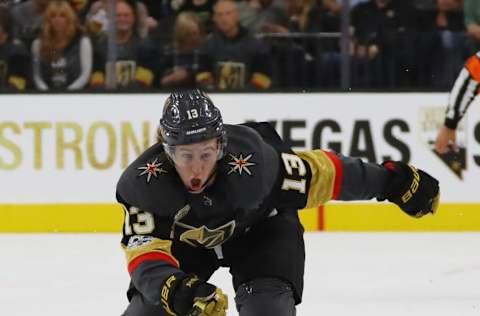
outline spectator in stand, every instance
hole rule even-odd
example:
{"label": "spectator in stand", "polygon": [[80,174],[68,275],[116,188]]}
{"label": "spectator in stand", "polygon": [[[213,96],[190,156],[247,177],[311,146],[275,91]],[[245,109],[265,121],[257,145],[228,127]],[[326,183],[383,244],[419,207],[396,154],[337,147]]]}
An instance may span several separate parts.
{"label": "spectator in stand", "polygon": [[247,29],[253,34],[260,34],[262,41],[268,48],[271,53],[273,66],[272,69],[272,79],[276,86],[282,88],[295,87],[303,84],[302,78],[306,76],[306,67],[297,64],[305,59],[305,53],[304,49],[289,37],[279,37],[278,34],[290,32],[289,25],[289,18],[287,14],[286,6],[281,6],[278,1],[270,0],[250,0],[237,3],[240,14],[240,24]]}
{"label": "spectator in stand", "polygon": [[411,24],[412,8],[409,1],[399,0],[371,0],[364,3],[360,3],[353,7],[351,21],[354,31],[354,41],[355,45],[353,77],[354,84],[361,87],[400,86],[409,78],[413,65],[414,58],[411,46]]}
{"label": "spectator in stand", "polygon": [[237,4],[240,14],[239,18],[240,20],[240,24],[252,33],[268,33],[273,32],[278,28],[282,28],[277,30],[288,31],[287,27],[288,25],[288,18],[285,9],[275,4],[273,0],[250,0],[246,1],[241,1]]}
{"label": "spectator in stand", "polygon": [[165,18],[175,15],[175,12],[171,6],[171,1],[169,0],[142,0],[143,4],[144,3],[148,10],[150,16],[156,21],[160,21],[164,19]]}
{"label": "spectator in stand", "polygon": [[173,41],[174,26],[178,12],[173,9],[171,0],[142,0],[142,3],[144,3],[149,14],[149,37],[152,42],[160,44],[159,46],[166,46]]}
{"label": "spectator in stand", "polygon": [[298,32],[302,32],[307,30],[307,24],[312,21],[309,21],[310,14],[312,10],[315,5],[315,2],[310,0],[287,0],[287,13],[289,20],[288,27],[287,27],[289,31]]}
{"label": "spectator in stand", "polygon": [[20,40],[24,43],[25,47],[30,47],[31,43],[37,36],[40,30],[43,20],[43,16],[46,8],[50,1],[51,0],[30,0],[14,5],[11,9],[12,14],[14,17],[14,37]]}
{"label": "spectator in stand", "polygon": [[87,10],[90,5],[90,0],[68,0],[70,4],[74,10],[76,12],[77,16],[81,22],[83,24],[85,16],[87,12]]}
{"label": "spectator in stand", "polygon": [[68,2],[64,0],[55,0],[50,2],[45,12],[45,18],[43,22],[41,32],[38,38],[34,40],[31,50],[32,57],[33,79],[36,89],[44,91],[53,89],[56,90],[80,90],[84,88],[88,82],[92,69],[92,46],[89,38],[85,36],[82,28],[79,24],[76,13]]}
{"label": "spectator in stand", "polygon": [[203,43],[205,38],[204,33],[203,26],[199,17],[195,13],[186,11],[180,13],[177,17],[174,28],[174,38],[173,43],[165,48],[161,66],[159,70],[159,75],[157,76],[160,80],[159,87],[174,87],[191,88],[195,87],[195,78],[198,68],[199,57],[198,50]]}
{"label": "spectator in stand", "polygon": [[318,3],[319,3],[318,7],[320,19],[320,32],[340,32],[340,22],[342,10],[343,9],[342,5],[339,1],[335,0],[319,0]]}
{"label": "spectator in stand", "polygon": [[29,63],[29,59],[28,54],[23,44],[13,38],[13,18],[7,7],[0,5],[0,91],[21,91],[25,90],[27,83]]}
{"label": "spectator in stand", "polygon": [[[290,38],[286,37],[276,41],[271,41],[272,49],[276,58],[277,72],[275,76],[277,84],[282,87],[327,86],[339,85],[339,65],[340,59],[338,39],[323,39],[311,37]],[[335,32],[340,31],[340,14],[342,7],[334,0],[321,0],[317,2],[310,0],[287,0],[286,14],[287,20],[285,24],[270,24],[262,30],[272,33],[281,33],[298,32],[302,33]]]}
{"label": "spectator in stand", "polygon": [[[88,31],[91,36],[95,38],[106,33],[108,28],[107,0],[98,0],[93,2],[88,11],[85,23]],[[156,21],[149,17],[149,13],[147,8],[143,2],[139,1],[129,1],[130,6],[135,7],[136,21],[136,32],[139,37],[144,38],[148,36],[150,29],[156,27]]]}
{"label": "spectator in stand", "polygon": [[222,90],[263,89],[267,89],[271,87],[271,68],[267,48],[244,28],[239,24],[239,14],[236,3],[231,0],[219,0],[214,7],[214,21],[216,29],[207,39],[201,50],[202,57],[201,70],[196,77],[197,84],[206,88],[214,88]]}
{"label": "spectator in stand", "polygon": [[480,50],[480,1],[476,0],[464,0],[464,8],[465,20],[464,20],[467,31],[469,38],[469,43],[470,54],[472,54],[479,50]]}
{"label": "spectator in stand", "polygon": [[[117,0],[116,7],[116,42],[117,58],[114,65],[116,78],[116,87],[119,89],[137,89],[151,86],[154,80],[153,67],[153,62],[155,58],[152,44],[147,36],[142,38],[137,26],[138,21],[134,4],[132,2],[123,0]],[[94,73],[91,80],[91,86],[94,88],[105,88],[107,68],[107,37],[104,33],[96,43],[94,51]]]}
{"label": "spectator in stand", "polygon": [[435,8],[431,10],[418,10],[416,28],[418,33],[417,60],[419,75],[418,83],[423,86],[448,89],[452,84],[456,75],[463,64],[465,52],[464,23],[463,9],[458,0],[437,0]]}
{"label": "spectator in stand", "polygon": [[[315,58],[315,67],[313,67],[314,73],[312,74],[313,80],[314,87],[338,87],[340,84],[340,47],[338,38],[313,38],[314,44],[310,42],[311,48],[309,48]],[[314,33],[321,32],[341,32],[341,21],[342,5],[336,0],[318,0],[316,6],[312,7],[308,15],[308,19],[305,27],[305,31]]]}
{"label": "spectator in stand", "polygon": [[170,6],[177,14],[184,11],[189,11],[193,12],[198,15],[202,23],[206,28],[208,33],[212,28],[212,22],[213,10],[214,4],[218,1],[214,0],[170,0]]}

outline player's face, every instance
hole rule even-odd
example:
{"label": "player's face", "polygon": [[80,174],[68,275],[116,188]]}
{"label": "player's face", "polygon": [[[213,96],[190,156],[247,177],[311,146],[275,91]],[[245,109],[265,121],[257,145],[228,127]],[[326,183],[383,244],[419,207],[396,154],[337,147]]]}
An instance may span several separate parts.
{"label": "player's face", "polygon": [[192,193],[201,193],[207,185],[210,177],[215,167],[219,151],[218,139],[212,139],[203,142],[185,145],[179,145],[175,147],[174,158],[175,167],[183,182],[187,189]]}

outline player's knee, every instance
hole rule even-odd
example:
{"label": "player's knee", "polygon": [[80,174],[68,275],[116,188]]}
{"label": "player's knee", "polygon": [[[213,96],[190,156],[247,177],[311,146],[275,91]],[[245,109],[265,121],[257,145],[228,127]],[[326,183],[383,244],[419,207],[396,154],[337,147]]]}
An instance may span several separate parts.
{"label": "player's knee", "polygon": [[274,278],[258,278],[240,285],[236,292],[235,303],[240,316],[296,316],[295,301],[292,287],[287,282]]}

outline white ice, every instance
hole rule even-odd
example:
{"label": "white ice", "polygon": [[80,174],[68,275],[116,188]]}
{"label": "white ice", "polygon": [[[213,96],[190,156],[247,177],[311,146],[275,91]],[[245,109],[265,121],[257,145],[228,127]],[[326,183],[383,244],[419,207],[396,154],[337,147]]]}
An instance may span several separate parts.
{"label": "white ice", "polygon": [[[397,316],[447,316],[480,315],[480,233],[306,233],[307,258],[305,280],[304,302],[298,307],[297,315],[308,316]],[[121,315],[127,303],[124,293],[128,283],[125,261],[119,245],[120,236],[116,234],[0,234],[0,316],[94,316]],[[214,275],[212,282],[223,288],[233,298],[228,271],[223,268]],[[228,316],[237,315],[232,299]]]}

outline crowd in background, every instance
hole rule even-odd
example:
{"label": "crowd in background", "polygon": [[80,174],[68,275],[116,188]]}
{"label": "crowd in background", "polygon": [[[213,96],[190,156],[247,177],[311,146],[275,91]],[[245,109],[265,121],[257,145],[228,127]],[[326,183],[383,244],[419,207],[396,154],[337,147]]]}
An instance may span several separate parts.
{"label": "crowd in background", "polygon": [[209,90],[225,90],[229,91],[283,89],[336,89],[340,87],[341,65],[349,57],[349,85],[353,88],[377,89],[382,88],[449,89],[466,58],[480,48],[480,0],[350,0],[348,49],[342,51],[340,43],[342,24],[343,1],[337,0],[116,0],[113,12],[115,27],[109,27],[109,0],[0,0],[0,91],[12,92],[29,90],[48,91],[100,91],[108,89],[146,91],[161,89],[200,87]]}

